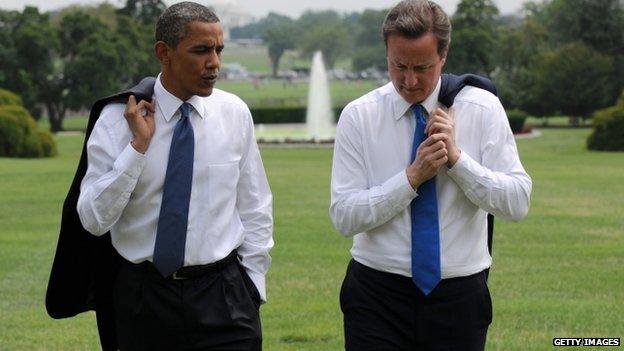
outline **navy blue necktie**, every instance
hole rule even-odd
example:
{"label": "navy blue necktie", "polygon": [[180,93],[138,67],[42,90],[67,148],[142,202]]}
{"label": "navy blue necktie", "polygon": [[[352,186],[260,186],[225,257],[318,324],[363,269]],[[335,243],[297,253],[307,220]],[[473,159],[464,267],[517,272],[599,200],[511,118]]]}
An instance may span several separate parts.
{"label": "navy blue necktie", "polygon": [[157,231],[153,259],[154,265],[165,278],[183,266],[188,220],[189,207],[192,184],[194,151],[194,138],[193,129],[189,119],[192,106],[186,102],[180,106],[181,116],[175,127],[171,143],[163,190],[163,194]]}
{"label": "navy blue necktie", "polygon": [[[418,196],[411,202],[411,228],[412,250],[412,278],[417,287],[427,296],[441,280],[440,255],[439,232],[436,186],[435,176],[419,186],[417,190]],[[412,148],[411,161],[415,159],[418,146],[428,137],[425,133],[426,120],[423,106],[419,104],[411,106],[416,118],[416,123]]]}

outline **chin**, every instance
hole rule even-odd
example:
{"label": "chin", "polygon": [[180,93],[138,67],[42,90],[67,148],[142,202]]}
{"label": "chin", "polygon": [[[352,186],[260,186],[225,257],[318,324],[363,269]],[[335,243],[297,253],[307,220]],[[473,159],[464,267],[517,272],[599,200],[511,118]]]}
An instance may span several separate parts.
{"label": "chin", "polygon": [[196,95],[202,97],[207,97],[211,95],[213,91],[213,90],[212,86],[211,88],[207,89],[206,88],[196,91],[194,95]]}
{"label": "chin", "polygon": [[415,93],[409,94],[404,92],[401,95],[405,101],[406,101],[412,104],[419,103],[425,100],[426,96],[422,96],[424,95],[420,93]]}

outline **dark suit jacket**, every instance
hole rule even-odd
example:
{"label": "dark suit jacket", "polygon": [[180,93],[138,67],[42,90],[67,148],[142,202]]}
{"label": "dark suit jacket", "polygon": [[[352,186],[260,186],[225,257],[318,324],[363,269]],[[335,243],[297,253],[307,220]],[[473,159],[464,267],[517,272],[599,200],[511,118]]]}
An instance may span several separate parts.
{"label": "dark suit jacket", "polygon": [[135,95],[137,101],[144,100],[151,102],[155,78],[149,77],[143,79],[139,84],[128,90],[97,101],[91,110],[79,165],[63,206],[60,233],[46,296],[46,307],[49,315],[53,318],[66,318],[90,310],[96,311],[100,340],[103,350],[117,350],[117,343],[114,325],[114,312],[112,304],[112,288],[121,259],[113,248],[109,234],[97,237],[89,233],[82,227],[76,208],[80,190],[80,185],[87,168],[87,160],[86,143],[103,107],[112,102],[126,103],[129,95]]}
{"label": "dark suit jacket", "polygon": [[[89,310],[95,310],[102,350],[116,350],[118,346],[114,323],[115,317],[112,302],[112,289],[121,259],[111,244],[110,234],[97,237],[89,233],[82,227],[76,208],[80,190],[80,185],[87,168],[87,159],[86,144],[92,130],[104,106],[113,102],[126,103],[129,95],[135,95],[138,101],[142,100],[151,101],[155,79],[147,76],[136,86],[128,90],[97,101],[91,110],[79,165],[63,206],[63,210],[59,238],[46,294],[46,307],[49,315],[53,318],[67,318]],[[496,93],[494,85],[487,79],[472,75],[458,76],[443,74],[439,101],[447,107],[452,105],[455,97],[464,86],[473,85]],[[491,250],[492,217],[488,216],[489,241]]]}

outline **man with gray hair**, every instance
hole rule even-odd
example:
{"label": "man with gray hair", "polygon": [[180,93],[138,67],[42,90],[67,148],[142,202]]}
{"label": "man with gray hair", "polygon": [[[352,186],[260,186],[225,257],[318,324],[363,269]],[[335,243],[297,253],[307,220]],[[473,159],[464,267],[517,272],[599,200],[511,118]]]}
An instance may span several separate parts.
{"label": "man with gray hair", "polygon": [[[65,205],[73,204],[84,230],[99,238],[110,236],[114,255],[121,258],[109,260],[111,267],[119,261],[112,294],[114,333],[100,328],[103,349],[116,349],[112,335],[122,350],[260,350],[262,346],[259,306],[266,299],[265,276],[270,264],[269,251],[272,247],[272,198],[254,134],[253,123],[249,109],[238,97],[214,88],[219,72],[223,42],[223,33],[217,17],[209,8],[192,2],[182,2],[167,8],[157,21],[155,51],[162,70],[156,79],[147,79],[124,95],[128,103],[97,102],[92,111],[86,146],[87,169],[81,173],[82,162],[76,177],[80,184],[77,203],[72,202],[73,185]],[[59,282],[69,274],[60,274],[63,255],[67,256],[67,249],[61,245],[75,213],[66,205],[55,263],[48,291],[48,309],[54,317],[66,317],[69,313],[60,303],[64,289]],[[98,324],[105,323],[106,289],[95,277],[95,308],[91,302],[85,307],[98,310]],[[76,239],[83,229],[71,228]]]}
{"label": "man with gray hair", "polygon": [[459,87],[450,111],[441,104],[448,95],[448,76],[441,74],[449,49],[451,28],[448,16],[433,1],[405,0],[396,5],[387,15],[382,30],[387,52],[387,62],[391,82],[350,103],[342,112],[337,128],[332,171],[330,215],[335,226],[343,235],[353,237],[352,257],[340,292],[340,302],[344,317],[346,350],[483,350],[492,316],[492,307],[486,279],[491,260],[487,245],[487,214],[514,221],[524,218],[528,212],[532,182],[520,162],[514,139],[501,103],[491,92],[474,86]]}

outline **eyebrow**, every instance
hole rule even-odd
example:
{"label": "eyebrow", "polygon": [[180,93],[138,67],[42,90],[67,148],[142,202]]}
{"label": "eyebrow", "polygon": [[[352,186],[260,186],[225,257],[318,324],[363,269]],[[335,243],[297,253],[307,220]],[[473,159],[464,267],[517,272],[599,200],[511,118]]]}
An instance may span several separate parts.
{"label": "eyebrow", "polygon": [[191,50],[200,49],[211,49],[220,50],[222,51],[225,47],[225,45],[221,44],[222,45],[211,44],[207,44],[202,43],[198,44],[191,46]]}
{"label": "eyebrow", "polygon": [[[434,63],[436,62],[426,62],[415,65],[414,65],[411,67],[418,68],[426,68],[436,64]],[[393,60],[393,64],[394,64],[397,66],[403,66],[407,67],[409,66],[405,64],[396,60]]]}

